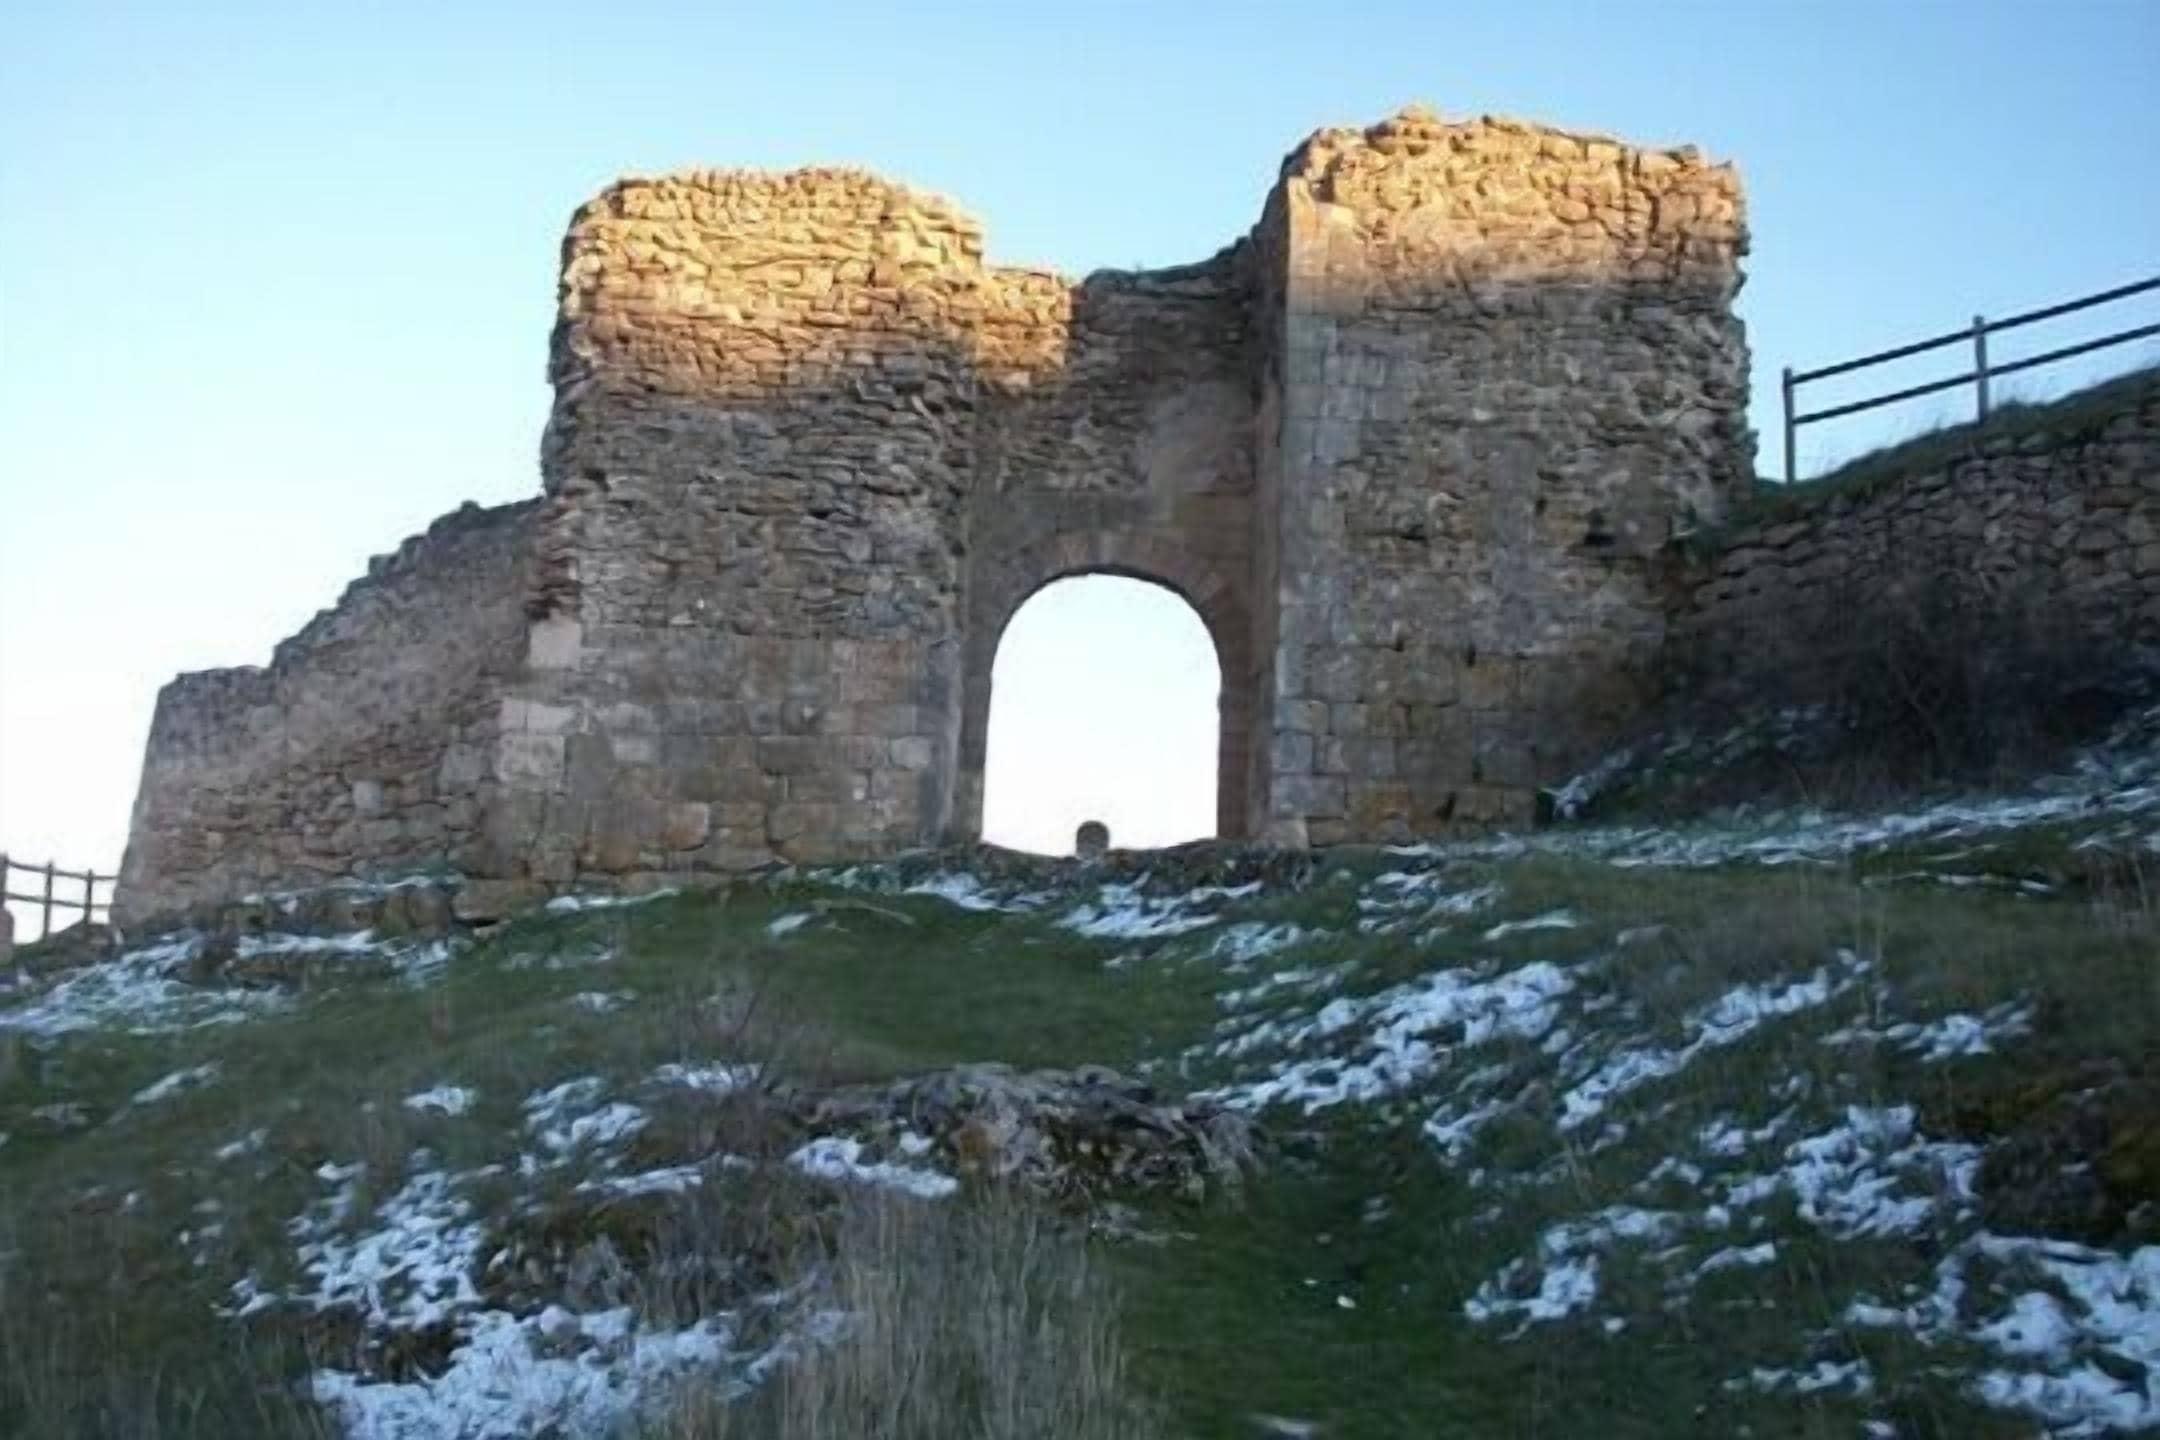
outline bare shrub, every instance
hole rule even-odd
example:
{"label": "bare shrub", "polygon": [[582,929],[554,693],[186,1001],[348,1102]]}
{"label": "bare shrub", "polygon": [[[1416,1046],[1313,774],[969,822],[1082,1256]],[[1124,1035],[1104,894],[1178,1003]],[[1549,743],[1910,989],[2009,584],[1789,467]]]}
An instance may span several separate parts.
{"label": "bare shrub", "polygon": [[1843,633],[1843,643],[1824,648],[1833,657],[1824,677],[1832,714],[1841,731],[1848,762],[1869,760],[1877,773],[1854,778],[1884,784],[1987,780],[2049,762],[2068,745],[2090,737],[2122,703],[2120,661],[2073,615],[2031,585],[1991,587],[1940,571],[1924,583],[1888,591],[1834,617],[1830,623]]}
{"label": "bare shrub", "polygon": [[844,1198],[809,1302],[835,1318],[834,1333],[825,1342],[804,1342],[746,1397],[735,1401],[713,1389],[683,1394],[650,1433],[665,1440],[798,1440],[842,1436],[874,1440],[1131,1440],[1158,1433],[1150,1411],[1132,1392],[1120,1347],[1111,1284],[1091,1263],[1083,1235],[1015,1197],[992,1193],[973,1203],[929,1204],[866,1190]]}
{"label": "bare shrub", "polygon": [[2042,577],[1990,574],[1978,568],[1979,555],[1913,556],[1908,579],[1856,586],[1832,600],[1806,604],[1760,641],[1736,671],[1696,689],[1696,677],[1681,676],[1655,729],[1662,733],[1742,736],[1745,741],[1611,784],[1594,813],[1686,814],[1759,799],[1789,799],[1811,804],[1863,806],[1934,787],[2005,783],[2062,763],[2078,746],[2101,740],[2108,726],[2155,690],[2154,657],[2137,654],[2051,593]]}

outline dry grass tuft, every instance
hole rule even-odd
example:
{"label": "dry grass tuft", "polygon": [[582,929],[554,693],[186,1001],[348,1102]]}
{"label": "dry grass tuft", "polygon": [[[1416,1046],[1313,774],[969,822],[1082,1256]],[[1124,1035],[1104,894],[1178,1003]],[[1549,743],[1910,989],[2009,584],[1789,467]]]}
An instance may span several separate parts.
{"label": "dry grass tuft", "polygon": [[846,1198],[807,1301],[832,1316],[835,1329],[826,1344],[809,1344],[770,1370],[757,1390],[734,1402],[710,1389],[682,1395],[649,1433],[656,1440],[800,1440],[840,1436],[877,1440],[1133,1440],[1159,1434],[1151,1409],[1136,1396],[1128,1378],[1110,1282],[1092,1263],[1083,1235],[1016,1198],[991,1193],[972,1203],[929,1204],[871,1191]]}

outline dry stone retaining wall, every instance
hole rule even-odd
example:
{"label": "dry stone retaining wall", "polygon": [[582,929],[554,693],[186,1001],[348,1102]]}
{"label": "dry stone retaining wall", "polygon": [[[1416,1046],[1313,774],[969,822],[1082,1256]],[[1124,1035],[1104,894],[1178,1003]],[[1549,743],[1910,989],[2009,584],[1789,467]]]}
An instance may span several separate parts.
{"label": "dry stone retaining wall", "polygon": [[1668,683],[1681,696],[1737,699],[1766,692],[1803,702],[1836,677],[1846,654],[1880,642],[1880,621],[1899,614],[1962,608],[1977,616],[2030,618],[2090,653],[2112,653],[2126,663],[2160,643],[2160,375],[2125,389],[2120,405],[2095,416],[2086,406],[2060,424],[1977,438],[1969,453],[1865,488],[1835,488],[1794,498],[1806,507],[1733,530],[1682,574],[1675,611]]}

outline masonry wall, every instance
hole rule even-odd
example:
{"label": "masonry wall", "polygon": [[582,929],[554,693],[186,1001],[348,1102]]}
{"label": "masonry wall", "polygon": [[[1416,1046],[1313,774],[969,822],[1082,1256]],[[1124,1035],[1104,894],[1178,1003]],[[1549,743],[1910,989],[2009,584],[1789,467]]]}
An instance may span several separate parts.
{"label": "masonry wall", "polygon": [[545,487],[526,677],[504,704],[495,768],[503,783],[485,874],[518,884],[636,883],[795,858],[881,853],[936,837],[947,824],[958,740],[961,588],[976,390],[966,333],[979,305],[980,233],[943,204],[852,171],[814,170],[778,175],[715,173],[620,183],[578,212],[567,236],[551,373],[557,395],[542,458]]}
{"label": "masonry wall", "polygon": [[1223,666],[1219,832],[1297,845],[1390,840],[1530,817],[1534,794],[1608,740],[1651,687],[1670,600],[1657,558],[1676,527],[1716,514],[1751,468],[1744,341],[1731,311],[1745,239],[1736,178],[1699,158],[1488,119],[1455,125],[1409,110],[1366,131],[1321,131],[1291,155],[1253,233],[1201,265],[1084,278],[985,265],[980,229],[946,203],[856,171],[708,172],[620,182],[576,212],[565,240],[538,506],[450,520],[284,648],[272,669],[183,678],[160,706],[128,861],[131,905],[242,891],[264,882],[445,862],[467,871],[470,908],[493,911],[567,887],[635,888],[785,861],[870,857],[979,831],[993,657],[1011,614],[1049,581],[1102,570],[1166,584],[1199,611]]}
{"label": "masonry wall", "polygon": [[2160,375],[2089,395],[2050,422],[1976,440],[1966,454],[1872,484],[1801,492],[1776,517],[1721,533],[1714,551],[1690,561],[1678,581],[1668,679],[1674,692],[1705,700],[1739,699],[1767,691],[1789,702],[1817,698],[1853,650],[1882,642],[1880,621],[1924,604],[1958,606],[1977,616],[2027,615],[2057,635],[2128,662],[2160,643]]}
{"label": "masonry wall", "polygon": [[335,605],[278,647],[270,665],[188,673],[167,684],[158,698],[116,898],[118,923],[260,890],[438,866],[462,870],[471,864],[490,791],[497,689],[523,653],[526,543],[536,507],[530,502],[484,510],[468,505],[374,562]]}
{"label": "masonry wall", "polygon": [[1221,683],[1217,833],[1246,836],[1253,701],[1251,596],[1254,586],[1252,265],[1241,245],[1198,265],[1150,272],[1101,272],[1076,283],[1045,271],[991,271],[974,344],[981,387],[969,524],[969,583],[961,766],[953,829],[970,837],[980,830],[992,664],[1006,625],[1026,598],[1054,579],[1086,572],[1123,573],[1167,585],[1195,607],[1215,640]]}
{"label": "masonry wall", "polygon": [[1267,364],[1280,415],[1262,481],[1279,539],[1267,789],[1268,836],[1289,843],[1409,838],[1462,826],[1531,820],[1536,791],[1593,753],[1652,691],[1665,624],[1657,556],[1677,524],[1718,510],[1752,471],[1745,340],[1731,309],[1746,241],[1737,177],[1688,150],[1658,152],[1491,119],[1453,125],[1413,110],[1365,131],[1322,131],[1288,158],[1258,243],[1279,267],[1282,316]]}

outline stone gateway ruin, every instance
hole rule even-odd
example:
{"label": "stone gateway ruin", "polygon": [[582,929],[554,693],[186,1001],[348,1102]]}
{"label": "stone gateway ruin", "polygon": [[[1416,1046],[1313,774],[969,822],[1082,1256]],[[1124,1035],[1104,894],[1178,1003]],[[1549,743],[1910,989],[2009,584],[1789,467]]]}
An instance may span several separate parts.
{"label": "stone gateway ruin", "polygon": [[1321,130],[1289,154],[1251,232],[1198,265],[1083,278],[985,263],[983,230],[950,205],[860,171],[702,172],[617,183],[575,213],[564,245],[539,498],[450,515],[385,558],[261,667],[182,675],[159,696],[118,895],[123,920],[254,890],[427,869],[459,871],[478,914],[572,887],[646,887],[783,861],[840,860],[977,834],[993,659],[1004,624],[1031,593],[1059,578],[1100,571],[1167,585],[1200,613],[1221,661],[1219,831],[1289,846],[1396,840],[1531,818],[1537,791],[1588,759],[1650,696],[1668,626],[1658,558],[1677,529],[1710,517],[1752,476],[1745,340],[1732,308],[1747,240],[1736,174],[1699,156],[1488,118],[1454,124],[1412,109],[1366,130]]}

